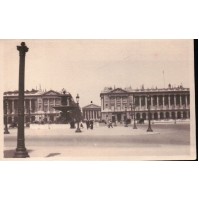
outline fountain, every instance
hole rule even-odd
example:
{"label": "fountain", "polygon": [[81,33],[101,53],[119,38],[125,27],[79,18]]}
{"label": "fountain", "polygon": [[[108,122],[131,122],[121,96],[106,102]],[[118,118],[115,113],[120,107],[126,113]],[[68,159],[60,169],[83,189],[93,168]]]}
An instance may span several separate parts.
{"label": "fountain", "polygon": [[57,110],[61,111],[61,115],[58,121],[60,123],[70,123],[70,128],[75,128],[75,122],[79,120],[81,116],[81,112],[79,107],[77,103],[75,103],[70,93],[67,93],[65,89],[63,89],[62,92],[59,97],[61,97],[61,105],[56,106],[52,107]]}

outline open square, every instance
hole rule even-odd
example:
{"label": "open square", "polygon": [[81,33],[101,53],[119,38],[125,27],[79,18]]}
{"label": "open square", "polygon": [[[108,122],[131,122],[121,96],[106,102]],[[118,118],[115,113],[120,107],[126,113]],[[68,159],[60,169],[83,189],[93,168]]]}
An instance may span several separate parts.
{"label": "open square", "polygon": [[[140,158],[151,160],[162,159],[184,159],[189,158],[190,152],[190,123],[164,124],[155,124],[153,125],[154,132],[146,132],[147,128],[147,125],[138,125],[138,129],[133,129],[131,124],[127,128],[122,125],[118,125],[117,127],[109,128],[103,125],[95,125],[93,130],[88,130],[84,127],[81,133],[75,133],[75,129],[65,128],[67,129],[59,128],[53,128],[53,125],[49,125],[49,127],[45,129],[37,129],[25,128],[26,144],[28,148],[28,153],[32,159],[42,158],[56,160],[62,159],[71,160],[132,160]],[[6,158],[13,157],[14,149],[16,145],[17,129],[10,129],[10,135],[4,135],[4,157]]]}

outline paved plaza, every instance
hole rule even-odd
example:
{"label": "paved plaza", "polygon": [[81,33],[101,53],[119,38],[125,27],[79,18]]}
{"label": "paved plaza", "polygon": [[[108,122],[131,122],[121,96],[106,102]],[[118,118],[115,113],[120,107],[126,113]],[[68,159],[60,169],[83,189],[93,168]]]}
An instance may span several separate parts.
{"label": "paved plaza", "polygon": [[[133,129],[131,124],[127,127],[120,125],[116,127],[110,128],[102,125],[98,126],[96,125],[93,130],[88,130],[84,127],[81,133],[76,133],[75,129],[56,127],[52,125],[49,125],[45,128],[25,128],[25,144],[29,154],[30,158],[25,160],[37,159],[48,160],[120,160],[137,160],[166,159],[186,159],[190,154],[190,127],[189,123],[180,123],[176,124],[158,124],[152,125],[153,132],[146,132],[148,125],[137,125],[138,129]],[[16,147],[17,139],[17,129],[10,129],[10,134],[4,136],[4,158],[12,158]]]}

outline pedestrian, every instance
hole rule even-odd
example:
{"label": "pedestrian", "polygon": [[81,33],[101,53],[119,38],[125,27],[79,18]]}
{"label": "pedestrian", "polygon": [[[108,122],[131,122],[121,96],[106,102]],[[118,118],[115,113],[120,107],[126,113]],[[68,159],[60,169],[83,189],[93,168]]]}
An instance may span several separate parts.
{"label": "pedestrian", "polygon": [[80,124],[81,129],[82,128],[84,128],[83,125],[82,121]]}
{"label": "pedestrian", "polygon": [[88,120],[86,120],[87,131],[89,128],[90,124]]}
{"label": "pedestrian", "polygon": [[93,129],[93,120],[90,120],[90,127],[92,131]]}
{"label": "pedestrian", "polygon": [[111,119],[110,121],[109,119],[108,128],[112,127],[113,129],[112,123]]}

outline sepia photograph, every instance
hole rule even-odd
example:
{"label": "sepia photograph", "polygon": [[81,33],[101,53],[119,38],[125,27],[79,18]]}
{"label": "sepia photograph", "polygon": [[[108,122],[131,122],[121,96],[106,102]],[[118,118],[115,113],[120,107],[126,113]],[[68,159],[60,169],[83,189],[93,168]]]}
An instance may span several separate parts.
{"label": "sepia photograph", "polygon": [[3,86],[3,112],[3,119],[2,160],[62,160],[100,160],[105,161],[130,160],[196,160],[195,102],[194,75],[194,40],[188,39],[107,39],[41,40],[0,40],[0,44],[2,48]]}

